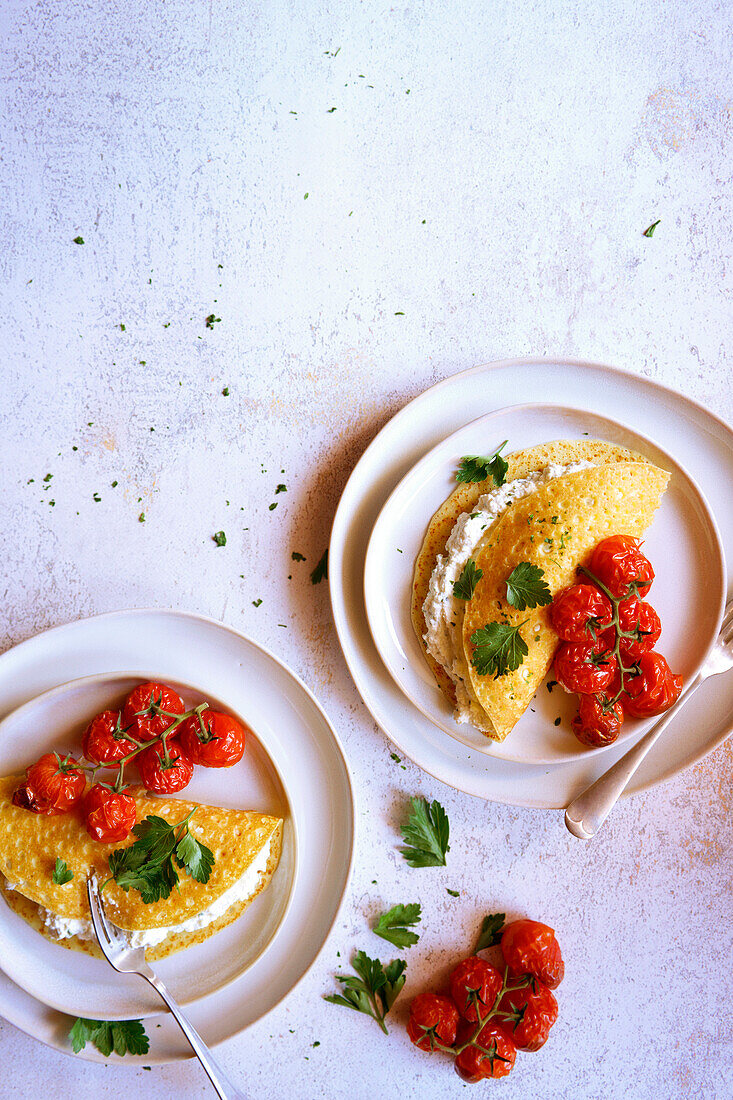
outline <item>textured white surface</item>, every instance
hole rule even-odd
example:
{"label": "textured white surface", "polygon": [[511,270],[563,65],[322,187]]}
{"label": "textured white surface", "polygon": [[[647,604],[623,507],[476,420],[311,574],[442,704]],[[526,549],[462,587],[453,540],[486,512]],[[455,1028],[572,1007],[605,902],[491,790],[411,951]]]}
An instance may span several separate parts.
{"label": "textured white surface", "polygon": [[[480,361],[543,352],[608,361],[673,384],[731,417],[731,129],[729,12],[716,0],[537,3],[271,3],[125,0],[125,4],[5,0],[2,9],[2,413],[2,647],[69,619],[122,606],[173,606],[221,617],[276,650],[316,690],[344,740],[361,794],[362,836],[348,909],[315,970],[283,1007],[219,1053],[251,1096],[372,1098],[464,1095],[448,1065],[409,1048],[398,1013],[389,1040],[365,1019],[324,1003],[336,961],[356,946],[379,952],[366,923],[381,907],[418,898],[424,905],[424,936],[409,958],[409,989],[419,991],[467,950],[483,912],[499,907],[545,919],[559,930],[568,966],[553,1039],[496,1088],[508,1097],[729,1097],[732,1093],[730,941],[731,749],[725,746],[693,771],[623,806],[591,846],[568,837],[557,815],[483,805],[391,760],[389,744],[371,723],[343,664],[332,627],[326,586],[312,587],[307,575],[322,552],[340,490],[357,456],[390,415],[431,382]],[[0,1024],[3,1088],[10,1095],[192,1097],[208,1094],[198,1067],[112,1068],[73,1062]],[[395,851],[396,828],[408,793],[441,798],[453,828],[450,871],[410,871]],[[640,234],[661,217],[652,240]],[[224,528],[226,548],[210,540]]]}

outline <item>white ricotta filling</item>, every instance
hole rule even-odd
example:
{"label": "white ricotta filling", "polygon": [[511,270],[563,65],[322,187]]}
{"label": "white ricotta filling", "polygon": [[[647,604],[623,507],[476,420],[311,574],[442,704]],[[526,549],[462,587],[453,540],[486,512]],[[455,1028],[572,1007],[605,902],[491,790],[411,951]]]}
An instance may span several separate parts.
{"label": "white ricotta filling", "polygon": [[464,679],[465,658],[462,639],[462,612],[465,602],[453,596],[453,587],[484,533],[510,504],[535,491],[557,477],[591,468],[597,464],[583,460],[565,466],[555,463],[526,477],[510,481],[480,496],[474,509],[459,516],[447,541],[445,553],[437,557],[423,609],[426,626],[424,637],[428,652],[444,668],[455,684],[457,703],[454,713],[455,721],[462,724],[473,722],[472,712],[476,707],[466,687]]}
{"label": "white ricotta filling", "polygon": [[[228,889],[203,910],[179,924],[142,930],[121,930],[130,947],[154,946],[161,942],[170,934],[186,934],[206,927],[228,911],[233,905],[243,900],[249,900],[256,892],[266,871],[271,849],[272,835],[256,858],[239,879]],[[82,940],[96,941],[96,937],[90,920],[64,918],[39,905],[39,910],[44,924],[54,937],[61,940],[75,936]],[[8,884],[8,889],[18,889],[17,885]]]}

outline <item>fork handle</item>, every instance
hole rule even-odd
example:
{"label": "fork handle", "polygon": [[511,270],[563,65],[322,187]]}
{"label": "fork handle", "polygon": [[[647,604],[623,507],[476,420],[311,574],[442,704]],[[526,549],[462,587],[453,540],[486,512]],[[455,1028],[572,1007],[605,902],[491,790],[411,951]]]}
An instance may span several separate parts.
{"label": "fork handle", "polygon": [[565,823],[568,830],[579,839],[587,840],[593,837],[606,819],[643,760],[663,731],[702,681],[703,677],[698,676],[670,710],[623,756],[597,780],[570,803],[565,814]]}
{"label": "fork handle", "polygon": [[162,981],[155,974],[144,975],[151,985],[155,988],[166,1004],[191,1046],[221,1100],[247,1100],[247,1098],[232,1085],[212,1055],[204,1041],[178,1005]]}

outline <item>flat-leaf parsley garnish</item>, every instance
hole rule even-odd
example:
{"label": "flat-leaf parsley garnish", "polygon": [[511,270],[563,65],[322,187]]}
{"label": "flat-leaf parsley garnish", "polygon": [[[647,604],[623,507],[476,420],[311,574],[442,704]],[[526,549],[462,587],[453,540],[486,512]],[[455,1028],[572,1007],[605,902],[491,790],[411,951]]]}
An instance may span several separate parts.
{"label": "flat-leaf parsley garnish", "polygon": [[483,920],[477,944],[476,943],[475,952],[494,946],[500,942],[501,936],[505,921],[505,913],[488,914]]}
{"label": "flat-leaf parsley garnish", "polygon": [[469,558],[464,567],[458,579],[453,586],[453,594],[456,599],[467,600],[472,599],[477,584],[483,575],[483,571],[479,568],[477,568],[474,560]]}
{"label": "flat-leaf parsley garnish", "polygon": [[470,662],[478,674],[483,676],[493,671],[495,679],[517,669],[523,662],[524,657],[528,654],[528,648],[520,633],[520,629],[524,622],[514,626],[502,623],[492,622],[475,631],[470,639],[475,648]]}
{"label": "flat-leaf parsley garnish", "polygon": [[485,480],[491,475],[496,486],[504,485],[509,464],[502,458],[500,453],[509,441],[505,440],[491,456],[464,456],[461,460],[455,480],[460,483],[477,483]]}
{"label": "flat-leaf parsley garnish", "polygon": [[358,976],[337,974],[335,979],[342,984],[342,993],[324,996],[325,1001],[343,1006],[370,1016],[377,1022],[384,1033],[388,1034],[385,1018],[403,987],[405,982],[406,963],[400,959],[394,960],[384,967],[379,959],[372,959],[360,950],[354,957],[352,965]]}
{"label": "flat-leaf parsley garnish", "polygon": [[311,583],[315,585],[328,578],[328,548],[326,548],[320,560],[310,574]]}
{"label": "flat-leaf parsley garnish", "polygon": [[65,861],[57,856],[51,877],[53,882],[58,885],[64,885],[73,879],[73,873],[68,867]]}
{"label": "flat-leaf parsley garnish", "polygon": [[443,866],[446,864],[446,853],[450,850],[449,839],[449,820],[443,807],[436,801],[430,803],[424,798],[412,797],[411,802],[412,810],[406,824],[401,827],[401,834],[408,847],[402,848],[401,852],[411,867]]}
{"label": "flat-leaf parsley garnish", "polygon": [[184,870],[197,881],[205,884],[209,880],[214,863],[214,855],[208,847],[197,840],[189,831],[188,824],[195,809],[178,823],[170,824],[159,816],[149,815],[132,828],[138,839],[129,847],[113,851],[108,859],[111,876],[103,885],[102,889],[113,879],[125,893],[131,888],[139,891],[143,903],[147,904],[168,898],[180,879],[176,867]]}
{"label": "flat-leaf parsley garnish", "polygon": [[507,580],[507,600],[514,607],[519,610],[550,604],[553,599],[544,577],[544,570],[538,566],[525,561],[519,563],[512,571]]}
{"label": "flat-leaf parsley garnish", "polygon": [[128,1053],[139,1055],[147,1053],[149,1049],[149,1040],[141,1020],[119,1021],[102,1021],[83,1018],[77,1018],[70,1029],[69,1036],[73,1051],[78,1054],[90,1041],[107,1058],[113,1051],[120,1056]]}
{"label": "flat-leaf parsley garnish", "polygon": [[419,923],[421,918],[421,906],[417,903],[410,903],[406,905],[399,904],[394,906],[386,912],[381,914],[373,929],[374,933],[392,944],[399,949],[409,948],[418,942],[419,936],[414,932],[409,930],[409,926]]}

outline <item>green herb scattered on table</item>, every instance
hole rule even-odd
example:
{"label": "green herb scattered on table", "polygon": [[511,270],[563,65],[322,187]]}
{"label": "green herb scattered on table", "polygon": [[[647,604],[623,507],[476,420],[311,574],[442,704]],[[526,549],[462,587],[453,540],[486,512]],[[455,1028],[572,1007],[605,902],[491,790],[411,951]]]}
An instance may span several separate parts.
{"label": "green herb scattered on table", "polygon": [[409,926],[419,923],[421,918],[421,906],[417,903],[410,903],[406,905],[399,904],[394,906],[386,912],[381,914],[373,928],[376,935],[389,942],[399,949],[408,948],[416,944],[419,940],[419,936],[414,932],[409,930]]}
{"label": "green herb scattered on table", "polygon": [[385,1018],[405,984],[406,963],[400,959],[394,960],[384,967],[379,959],[372,959],[360,950],[354,957],[352,964],[357,976],[337,974],[335,979],[342,984],[342,993],[327,995],[323,998],[331,1003],[343,1006],[370,1016],[377,1022],[384,1033],[388,1034]]}
{"label": "green herb scattered on table", "polygon": [[410,800],[412,809],[407,822],[401,828],[401,835],[407,846],[400,849],[408,864],[413,867],[442,866],[446,865],[446,854],[450,850],[449,839],[449,820],[443,807],[436,801],[430,803],[424,798],[414,797]]}

